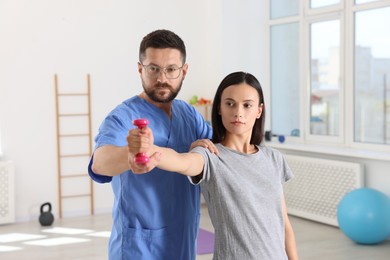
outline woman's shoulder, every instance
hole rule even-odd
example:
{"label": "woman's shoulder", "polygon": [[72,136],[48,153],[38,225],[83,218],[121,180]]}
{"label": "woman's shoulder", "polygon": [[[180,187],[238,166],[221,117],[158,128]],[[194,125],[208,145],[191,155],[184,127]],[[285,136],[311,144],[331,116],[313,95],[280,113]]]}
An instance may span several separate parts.
{"label": "woman's shoulder", "polygon": [[264,154],[270,157],[274,157],[281,158],[283,157],[283,154],[278,150],[274,148],[266,146],[267,145],[258,145],[258,149]]}

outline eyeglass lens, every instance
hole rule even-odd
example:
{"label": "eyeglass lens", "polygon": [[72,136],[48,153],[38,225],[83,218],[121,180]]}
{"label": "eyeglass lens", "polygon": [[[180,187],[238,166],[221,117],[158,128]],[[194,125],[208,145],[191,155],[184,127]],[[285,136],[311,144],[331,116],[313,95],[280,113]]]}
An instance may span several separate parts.
{"label": "eyeglass lens", "polygon": [[170,79],[175,79],[179,77],[180,73],[182,68],[181,68],[174,66],[168,67],[166,68],[162,68],[158,66],[152,65],[146,65],[148,66],[143,65],[147,72],[148,76],[153,77],[158,77],[160,74],[162,70],[167,78]]}

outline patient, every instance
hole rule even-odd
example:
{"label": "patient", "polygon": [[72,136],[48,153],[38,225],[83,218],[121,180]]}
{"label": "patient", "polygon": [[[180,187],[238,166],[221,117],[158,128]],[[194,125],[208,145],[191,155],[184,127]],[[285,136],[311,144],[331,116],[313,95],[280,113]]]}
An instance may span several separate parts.
{"label": "patient", "polygon": [[196,147],[188,153],[178,153],[171,149],[153,145],[153,134],[151,128],[136,129],[130,130],[127,139],[130,154],[144,152],[150,155],[150,162],[139,169],[138,173],[144,173],[154,167],[186,175],[194,185],[200,184],[208,207],[210,216],[216,233],[215,240],[214,259],[298,259],[294,233],[287,214],[282,183],[292,178],[292,173],[281,153],[262,144],[264,133],[265,107],[263,93],[260,83],[253,75],[243,72],[236,72],[230,74],[223,79],[218,88],[214,99],[212,111],[213,142],[219,150],[218,155],[210,151],[205,147]]}

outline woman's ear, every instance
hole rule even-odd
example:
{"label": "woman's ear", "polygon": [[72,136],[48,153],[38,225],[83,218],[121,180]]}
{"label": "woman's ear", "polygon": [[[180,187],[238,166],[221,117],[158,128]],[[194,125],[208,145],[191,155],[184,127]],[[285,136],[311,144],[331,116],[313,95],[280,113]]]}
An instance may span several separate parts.
{"label": "woman's ear", "polygon": [[261,116],[263,109],[264,105],[265,104],[261,103],[258,108],[258,113],[257,118],[259,119]]}

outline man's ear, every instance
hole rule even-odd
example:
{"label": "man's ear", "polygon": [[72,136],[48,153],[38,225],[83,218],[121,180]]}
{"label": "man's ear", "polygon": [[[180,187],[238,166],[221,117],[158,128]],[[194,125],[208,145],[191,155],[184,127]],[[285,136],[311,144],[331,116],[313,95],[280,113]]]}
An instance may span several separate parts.
{"label": "man's ear", "polygon": [[183,80],[184,80],[187,73],[188,68],[188,64],[184,64],[183,67],[182,72],[183,76]]}

